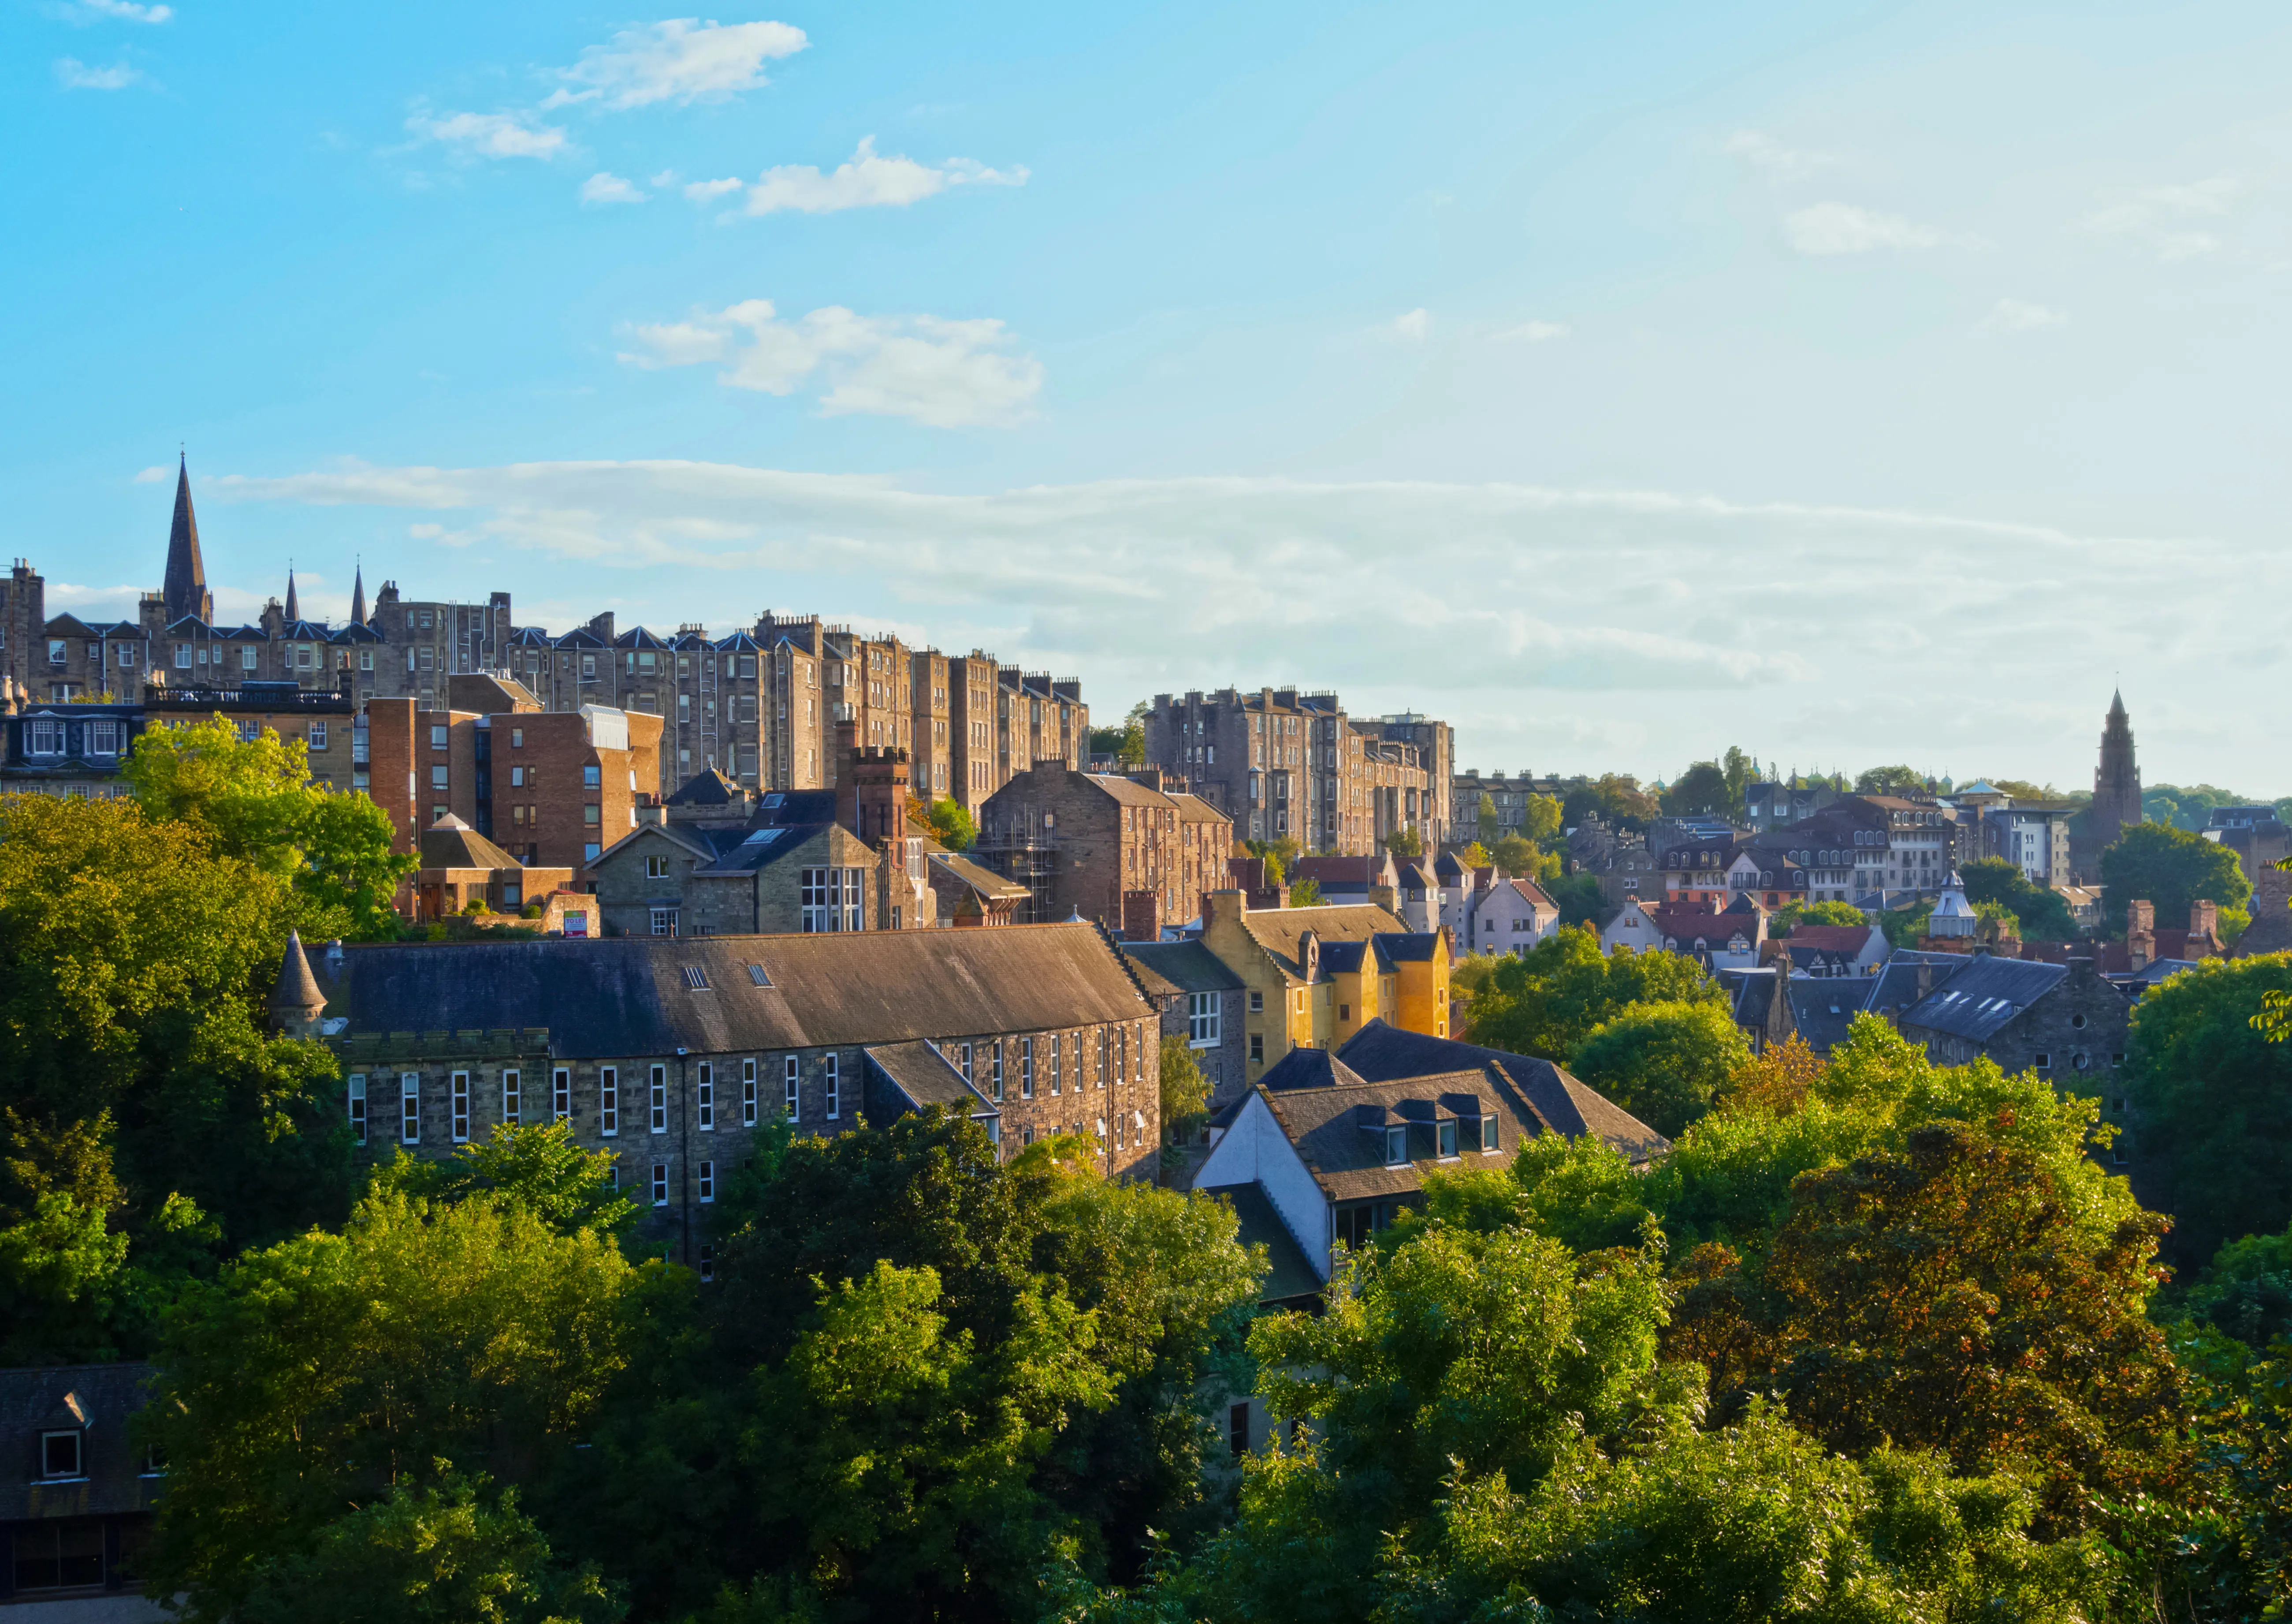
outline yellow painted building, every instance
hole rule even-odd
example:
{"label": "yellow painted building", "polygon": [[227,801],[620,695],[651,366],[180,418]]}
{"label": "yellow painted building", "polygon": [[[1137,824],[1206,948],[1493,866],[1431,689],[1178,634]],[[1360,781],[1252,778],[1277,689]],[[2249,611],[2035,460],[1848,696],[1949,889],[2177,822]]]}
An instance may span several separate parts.
{"label": "yellow painted building", "polygon": [[1413,933],[1390,908],[1373,903],[1292,909],[1249,909],[1240,891],[1210,893],[1204,925],[1203,945],[1241,980],[1246,990],[1243,1030],[1247,1076],[1253,1082],[1295,1046],[1336,1048],[1372,1021],[1435,1037],[1449,1037],[1450,947],[1445,929]]}

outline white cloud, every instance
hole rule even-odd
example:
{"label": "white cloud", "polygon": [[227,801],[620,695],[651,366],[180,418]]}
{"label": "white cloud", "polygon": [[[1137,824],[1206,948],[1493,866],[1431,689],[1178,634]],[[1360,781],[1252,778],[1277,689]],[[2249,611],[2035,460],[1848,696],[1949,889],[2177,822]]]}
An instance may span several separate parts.
{"label": "white cloud", "polygon": [[704,202],[730,192],[736,192],[744,189],[746,183],[736,177],[690,182],[683,189],[683,196],[696,202]]}
{"label": "white cloud", "polygon": [[141,470],[134,475],[133,482],[140,484],[161,483],[174,474],[176,470],[167,468],[163,465],[151,465]]}
{"label": "white cloud", "polygon": [[[996,170],[969,159],[951,158],[934,167],[901,156],[887,157],[876,153],[873,135],[861,139],[852,157],[827,174],[809,165],[778,166],[766,170],[747,193],[746,213],[758,216],[785,210],[816,214],[872,206],[906,206],[955,186],[971,184],[1020,186],[1029,178],[1026,167]],[[724,182],[706,182],[710,191],[726,190]],[[701,189],[688,188],[688,196]]]}
{"label": "white cloud", "polygon": [[2086,229],[2101,235],[2127,238],[2152,250],[2162,261],[2177,262],[2207,256],[2221,249],[2223,240],[2210,230],[2194,229],[2197,222],[2215,221],[2228,214],[2244,190],[2240,182],[2223,175],[2195,182],[2144,188],[2126,194],[2083,221]]}
{"label": "white cloud", "polygon": [[1729,137],[1723,149],[1761,168],[1779,181],[1790,182],[1798,180],[1839,161],[1832,155],[1791,148],[1772,137],[1756,131],[1742,130]]}
{"label": "white cloud", "polygon": [[1836,202],[1825,202],[1791,212],[1784,217],[1786,233],[1793,247],[1804,254],[1818,255],[1856,255],[1881,248],[1927,248],[1957,240],[1945,232],[1916,224],[1904,217]]}
{"label": "white cloud", "polygon": [[1404,342],[1415,343],[1423,341],[1429,334],[1431,320],[1427,309],[1420,307],[1401,314],[1392,322],[1388,330],[1392,337]]}
{"label": "white cloud", "polygon": [[649,196],[626,179],[601,171],[588,178],[580,188],[580,201],[585,206],[617,204],[633,204],[645,202]]}
{"label": "white cloud", "polygon": [[163,4],[141,4],[127,0],[77,0],[77,4],[68,7],[66,14],[74,21],[92,21],[107,19],[151,25],[165,24],[175,14],[169,5]]}
{"label": "white cloud", "polygon": [[566,83],[542,104],[546,108],[593,101],[608,109],[625,110],[671,100],[682,104],[723,101],[766,85],[763,64],[800,53],[809,42],[802,29],[773,20],[725,25],[687,18],[622,30],[608,44],[588,47],[579,62],[557,76]]}
{"label": "white cloud", "polygon": [[1571,329],[1567,324],[1540,320],[1532,320],[1497,332],[1495,335],[1499,342],[1545,343],[1570,336]]}
{"label": "white cloud", "polygon": [[93,67],[73,57],[63,57],[52,64],[55,76],[61,88],[112,91],[126,88],[144,77],[139,70],[124,63],[105,67]]}
{"label": "white cloud", "polygon": [[435,116],[419,109],[407,119],[407,129],[416,136],[439,142],[469,157],[553,158],[567,149],[567,136],[563,128],[535,123],[529,115],[521,112],[485,114],[461,112]]}
{"label": "white cloud", "polygon": [[666,169],[649,177],[649,183],[657,189],[666,189],[676,185],[681,178],[679,173],[673,169]]}
{"label": "white cloud", "polygon": [[2058,326],[2067,321],[2066,312],[2046,306],[2009,298],[2001,298],[1985,319],[1984,325],[2000,331],[2021,332]]}
{"label": "white cloud", "polygon": [[950,320],[929,315],[864,317],[838,305],[819,309],[796,320],[782,320],[767,300],[750,300],[679,323],[634,326],[627,330],[639,349],[621,353],[621,360],[650,369],[722,362],[722,384],[784,396],[816,381],[826,384],[818,403],[825,415],[863,413],[905,417],[936,427],[1006,424],[1025,416],[1041,387],[1044,369],[1031,356],[1010,354],[1005,324],[996,319]]}

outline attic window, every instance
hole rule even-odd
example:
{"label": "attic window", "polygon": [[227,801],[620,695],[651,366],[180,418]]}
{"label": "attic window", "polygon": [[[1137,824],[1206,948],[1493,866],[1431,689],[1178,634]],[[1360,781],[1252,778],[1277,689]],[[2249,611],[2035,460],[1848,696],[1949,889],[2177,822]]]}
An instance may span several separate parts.
{"label": "attic window", "polygon": [[1407,1131],[1405,1127],[1394,1126],[1385,1129],[1385,1161],[1388,1166],[1403,1164],[1408,1160],[1407,1149]]}
{"label": "attic window", "polygon": [[687,989],[694,990],[708,990],[710,986],[705,968],[698,966],[687,966],[682,968]]}
{"label": "attic window", "polygon": [[749,964],[747,969],[754,984],[760,987],[770,987],[773,984],[771,981],[763,966],[759,964]]}
{"label": "attic window", "polygon": [[46,1478],[71,1478],[82,1475],[82,1434],[76,1429],[43,1432],[41,1453],[42,1475]]}

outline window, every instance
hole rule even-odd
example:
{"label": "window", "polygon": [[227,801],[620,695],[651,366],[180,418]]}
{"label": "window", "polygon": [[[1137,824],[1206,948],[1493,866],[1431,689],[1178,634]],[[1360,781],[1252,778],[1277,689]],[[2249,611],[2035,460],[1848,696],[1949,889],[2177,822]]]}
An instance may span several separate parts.
{"label": "window", "polygon": [[2082,1030],[2087,1024],[2087,1018],[2082,1012],[2071,1015],[2070,1024],[2075,1029]]}
{"label": "window", "polygon": [[1263,993],[1258,990],[1252,990],[1248,996],[1248,1006],[1250,1013],[1262,1013],[1263,1009]]}
{"label": "window", "polygon": [[309,726],[309,745],[311,749],[324,749],[328,747],[328,723],[319,721],[313,721]]}
{"label": "window", "polygon": [[696,1108],[696,1125],[698,1131],[709,1132],[714,1130],[714,1087],[713,1066],[712,1062],[701,1062],[698,1066]]}
{"label": "window", "polygon": [[650,933],[655,936],[673,937],[677,934],[679,910],[672,908],[658,907],[650,909]]}
{"label": "window", "polygon": [[552,1112],[553,1120],[565,1120],[571,1115],[570,1095],[570,1068],[559,1067],[553,1070],[552,1079]]}
{"label": "window", "polygon": [[2051,1062],[2050,1054],[2044,1052],[2038,1052],[2033,1056],[2032,1066],[2034,1070],[2043,1071],[2051,1070]]}
{"label": "window", "polygon": [[1406,1127],[1387,1127],[1385,1136],[1385,1161],[1387,1165],[1398,1165],[1408,1161]]}
{"label": "window", "polygon": [[758,1117],[757,1062],[751,1057],[743,1061],[742,1097],[742,1126],[749,1127],[756,1127]]}
{"label": "window", "polygon": [[1263,1038],[1262,1034],[1253,1033],[1248,1035],[1249,1054],[1248,1058],[1252,1063],[1263,1064]]}
{"label": "window", "polygon": [[1250,1436],[1250,1402],[1246,1401],[1231,1405],[1228,1421],[1230,1450],[1233,1458],[1239,1460],[1248,1453]]}
{"label": "window", "polygon": [[1499,1149],[1497,1119],[1493,1114],[1481,1117],[1480,1124],[1481,1147],[1483,1151],[1494,1151]]}
{"label": "window", "polygon": [[2088,1069],[2091,1063],[2089,1054],[2084,1052],[2077,1052],[2072,1058],[2072,1064],[2074,1069],[2081,1071]]}
{"label": "window", "polygon": [[585,860],[593,861],[601,854],[601,843],[593,841],[585,844]]}
{"label": "window", "polygon": [[407,1072],[400,1075],[401,1100],[401,1143],[416,1145],[420,1139],[419,1094],[419,1073]]}
{"label": "window", "polygon": [[712,1245],[703,1244],[699,1249],[698,1273],[702,1282],[712,1282],[715,1277],[715,1262]]}
{"label": "window", "polygon": [[650,1184],[651,1203],[656,1208],[666,1206],[668,1200],[668,1164],[655,1161],[651,1166]]}
{"label": "window", "polygon": [[825,1055],[823,1073],[825,1115],[828,1120],[836,1120],[839,1116],[839,1094],[838,1055],[832,1052]]}
{"label": "window", "polygon": [[1061,1093],[1061,1035],[1053,1034],[1049,1038],[1048,1069],[1049,1094],[1054,1097]]}
{"label": "window", "polygon": [[1220,1046],[1222,1026],[1221,994],[1213,991],[1188,993],[1188,1032],[1190,1047],[1199,1049]]}
{"label": "window", "polygon": [[82,1434],[77,1429],[44,1432],[42,1435],[41,1462],[42,1476],[48,1478],[72,1478],[82,1475]]}
{"label": "window", "polygon": [[519,1126],[521,1122],[521,1074],[517,1069],[504,1069],[501,1074],[502,1101],[502,1122],[506,1126]]}
{"label": "window", "polygon": [[512,748],[522,748],[522,728],[519,727],[511,729],[511,744]]}
{"label": "window", "polygon": [[1031,1100],[1034,1096],[1034,1044],[1032,1037],[1020,1039],[1021,1098]]}
{"label": "window", "polygon": [[651,1134],[659,1135],[666,1133],[666,1065],[655,1064],[650,1068],[649,1099],[649,1127]]}
{"label": "window", "polygon": [[470,1135],[470,1102],[469,1074],[465,1071],[455,1071],[450,1074],[450,1103],[451,1137],[455,1143],[466,1143]]}
{"label": "window", "polygon": [[966,1042],[958,1046],[958,1065],[966,1084],[973,1082],[973,1049],[972,1044]]}
{"label": "window", "polygon": [[348,1121],[356,1144],[362,1146],[367,1143],[367,1081],[365,1074],[354,1073],[348,1078]]}
{"label": "window", "polygon": [[698,1164],[697,1176],[697,1189],[698,1200],[704,1204],[713,1202],[714,1196],[714,1176],[713,1160],[704,1160]]}
{"label": "window", "polygon": [[618,1107],[617,1068],[604,1066],[599,1072],[600,1133],[601,1136],[617,1136]]}
{"label": "window", "polygon": [[359,650],[359,668],[361,672],[370,673],[375,669],[373,650],[369,649]]}
{"label": "window", "polygon": [[585,788],[601,788],[601,766],[594,764],[584,764],[582,783]]}
{"label": "window", "polygon": [[441,792],[448,789],[448,768],[442,764],[432,765],[431,772],[431,786],[434,792]]}
{"label": "window", "polygon": [[44,719],[36,719],[28,722],[25,731],[27,754],[40,755],[60,755],[63,753],[65,734],[63,723],[58,721]]}
{"label": "window", "polygon": [[687,966],[682,968],[686,987],[690,990],[711,990],[705,966]]}
{"label": "window", "polygon": [[644,876],[650,879],[667,878],[669,874],[668,859],[666,855],[646,856],[644,860]]}
{"label": "window", "polygon": [[583,806],[583,820],[585,825],[593,826],[601,825],[601,816],[600,804],[589,802]]}
{"label": "window", "polygon": [[792,1124],[799,1119],[800,1109],[800,1063],[798,1056],[792,1054],[787,1057],[785,1064],[785,1105],[786,1119]]}
{"label": "window", "polygon": [[1455,1120],[1443,1120],[1437,1125],[1438,1154],[1442,1159],[1455,1158],[1458,1153],[1458,1127]]}
{"label": "window", "polygon": [[2112,1052],[2110,1056],[2109,1065],[2113,1069],[2121,1066],[2125,1057],[2123,1052]]}
{"label": "window", "polygon": [[801,928],[805,933],[860,929],[859,870],[831,868],[804,869],[800,875]]}
{"label": "window", "polygon": [[443,750],[448,748],[448,726],[433,724],[430,729],[431,739],[431,747],[434,750]]}
{"label": "window", "polygon": [[87,754],[93,755],[116,755],[118,752],[119,723],[109,721],[99,721],[89,723],[87,734]]}

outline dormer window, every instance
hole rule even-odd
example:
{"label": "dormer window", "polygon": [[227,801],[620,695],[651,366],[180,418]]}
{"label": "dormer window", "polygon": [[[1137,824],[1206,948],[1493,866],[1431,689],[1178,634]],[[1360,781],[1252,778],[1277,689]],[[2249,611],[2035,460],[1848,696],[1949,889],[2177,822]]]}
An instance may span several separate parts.
{"label": "dormer window", "polygon": [[1408,1161],[1406,1127],[1392,1126],[1385,1128],[1385,1163],[1389,1166],[1401,1165]]}
{"label": "dormer window", "polygon": [[1493,1152],[1499,1149],[1497,1119],[1491,1114],[1482,1116],[1480,1119],[1481,1149],[1486,1152]]}
{"label": "dormer window", "polygon": [[83,1475],[83,1433],[77,1429],[44,1431],[41,1440],[41,1475],[45,1480],[77,1478]]}

